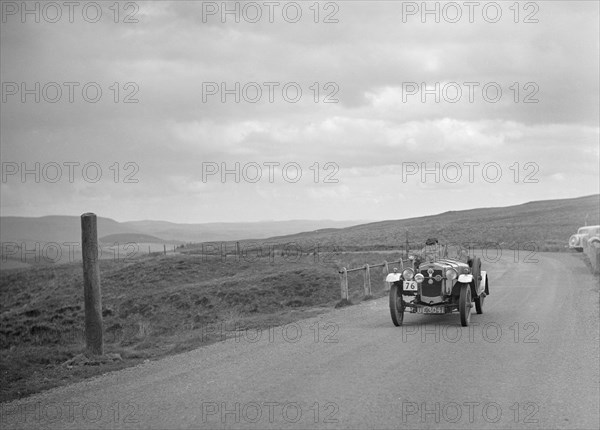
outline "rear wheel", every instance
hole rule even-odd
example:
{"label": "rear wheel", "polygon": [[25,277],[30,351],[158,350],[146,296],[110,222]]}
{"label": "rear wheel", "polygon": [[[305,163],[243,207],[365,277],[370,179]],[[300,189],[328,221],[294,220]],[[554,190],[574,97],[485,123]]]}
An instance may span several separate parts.
{"label": "rear wheel", "polygon": [[475,284],[475,292],[478,291],[480,282],[481,282],[480,275],[481,277],[481,261],[478,257],[474,257],[472,261],[471,272],[473,276]]}
{"label": "rear wheel", "polygon": [[459,306],[459,311],[461,323],[462,326],[468,326],[470,321],[471,307],[471,289],[469,284],[463,284],[460,289]]}
{"label": "rear wheel", "polygon": [[401,326],[403,323],[404,309],[404,305],[402,299],[402,288],[401,283],[395,283],[390,286],[389,300],[389,304],[391,316],[393,322],[395,326]]}
{"label": "rear wheel", "polygon": [[474,301],[477,314],[482,314],[483,312],[483,306],[485,297],[485,293],[483,291]]}

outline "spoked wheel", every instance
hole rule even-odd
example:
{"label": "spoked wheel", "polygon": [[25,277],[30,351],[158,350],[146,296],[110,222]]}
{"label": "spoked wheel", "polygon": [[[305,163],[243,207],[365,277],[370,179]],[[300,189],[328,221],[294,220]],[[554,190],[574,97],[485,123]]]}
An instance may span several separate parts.
{"label": "spoked wheel", "polygon": [[393,322],[395,326],[401,326],[403,323],[404,310],[404,306],[402,298],[402,288],[401,283],[395,283],[391,285],[389,296],[389,304],[391,316]]}
{"label": "spoked wheel", "polygon": [[475,291],[478,291],[480,282],[481,282],[480,278],[481,274],[481,261],[478,257],[474,257],[472,263],[471,272],[473,276],[475,283]]}
{"label": "spoked wheel", "polygon": [[459,306],[459,312],[460,316],[461,324],[464,327],[468,326],[470,321],[471,307],[471,289],[469,284],[463,284],[460,289]]}
{"label": "spoked wheel", "polygon": [[474,301],[477,314],[482,314],[483,312],[483,307],[485,296],[485,292],[482,292]]}
{"label": "spoked wheel", "polygon": [[[485,286],[484,291],[481,292],[479,296],[474,299],[476,311],[478,315],[483,313],[483,307],[485,298],[489,292],[487,275],[486,275],[484,280],[483,281],[485,282]],[[476,291],[480,290],[479,289],[478,287]]]}

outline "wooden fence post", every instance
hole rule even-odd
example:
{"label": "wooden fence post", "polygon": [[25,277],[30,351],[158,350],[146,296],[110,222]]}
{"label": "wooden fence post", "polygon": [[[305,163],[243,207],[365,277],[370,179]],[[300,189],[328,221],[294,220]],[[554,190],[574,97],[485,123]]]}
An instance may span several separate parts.
{"label": "wooden fence post", "polygon": [[166,244],[163,244],[163,254],[166,255],[167,253],[166,248]]}
{"label": "wooden fence post", "polygon": [[348,300],[348,286],[347,269],[344,267],[341,272],[340,276],[341,290],[341,297],[342,301],[344,299]]}
{"label": "wooden fence post", "polygon": [[82,243],[82,255],[84,290],[85,322],[86,346],[87,351],[94,355],[103,355],[103,337],[102,314],[101,293],[98,256],[97,223],[96,215],[92,213],[83,213],[81,217]]}
{"label": "wooden fence post", "polygon": [[372,295],[371,292],[370,272],[370,268],[369,264],[365,264],[364,279],[364,291],[365,297],[369,297]]}
{"label": "wooden fence post", "polygon": [[389,269],[388,262],[386,261],[384,261],[383,272],[384,270],[384,275],[385,275],[383,283],[384,285],[384,291],[389,291],[390,287],[388,282],[385,281],[385,276],[386,278],[389,273]]}

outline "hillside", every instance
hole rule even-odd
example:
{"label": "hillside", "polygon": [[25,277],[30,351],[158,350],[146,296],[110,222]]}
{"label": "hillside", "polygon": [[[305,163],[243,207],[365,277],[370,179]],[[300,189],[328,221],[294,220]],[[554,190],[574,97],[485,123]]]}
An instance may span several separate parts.
{"label": "hillside", "polygon": [[[32,217],[0,217],[0,237],[2,242],[54,242],[58,243],[69,242],[81,242],[81,222],[79,216],[56,216]],[[130,227],[109,218],[97,217],[99,237],[113,234],[128,233],[138,233],[138,231]]]}
{"label": "hillside", "polygon": [[425,217],[383,221],[339,229],[311,232],[271,238],[268,241],[280,243],[295,242],[309,248],[317,243],[322,247],[335,246],[348,250],[357,249],[392,249],[404,246],[407,231],[411,248],[421,245],[427,237],[437,237],[440,241],[448,243],[458,243],[471,242],[481,247],[490,242],[496,243],[503,247],[534,242],[540,250],[564,250],[570,236],[582,225],[600,224],[600,194],[578,198],[529,202],[521,205],[493,208],[482,208],[459,211],[452,211]]}
{"label": "hillside", "polygon": [[134,230],[166,239],[187,242],[225,241],[251,239],[259,239],[321,229],[338,228],[343,228],[364,223],[363,221],[303,220],[275,221],[220,223],[208,223],[182,224],[159,221],[144,220],[146,221],[133,221],[121,223]]}
{"label": "hillside", "polygon": [[[284,243],[295,242],[308,249],[318,243],[323,250],[329,247],[342,247],[346,250],[365,250],[392,249],[404,246],[407,231],[412,248],[419,246],[427,237],[434,236],[445,242],[473,242],[480,247],[491,241],[505,247],[534,242],[540,250],[564,250],[569,237],[583,224],[600,224],[600,194],[570,199],[536,201],[514,206],[453,211],[423,217],[384,221],[355,225],[358,221],[299,220],[246,223],[179,224],[162,221],[134,221],[121,223],[107,218],[98,217],[98,234],[102,242],[166,243],[236,241],[247,243],[252,241]],[[80,242],[80,219],[76,216],[47,216],[38,218],[12,217],[0,217],[1,242]]]}

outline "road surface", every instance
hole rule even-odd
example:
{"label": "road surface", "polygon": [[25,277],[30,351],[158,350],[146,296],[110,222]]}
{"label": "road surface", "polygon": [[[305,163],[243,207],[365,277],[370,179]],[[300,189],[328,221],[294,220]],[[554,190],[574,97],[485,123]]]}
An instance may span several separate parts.
{"label": "road surface", "polygon": [[380,429],[403,428],[544,428],[599,429],[599,374],[598,279],[591,276],[580,255],[539,253],[536,262],[524,263],[525,254],[514,260],[514,255],[504,255],[499,262],[485,262],[491,290],[482,315],[472,314],[470,327],[461,328],[458,314],[439,316],[406,315],[404,328],[393,327],[386,298],[365,302],[282,327],[249,332],[200,349],[47,392],[2,406],[2,428],[376,428]]}

